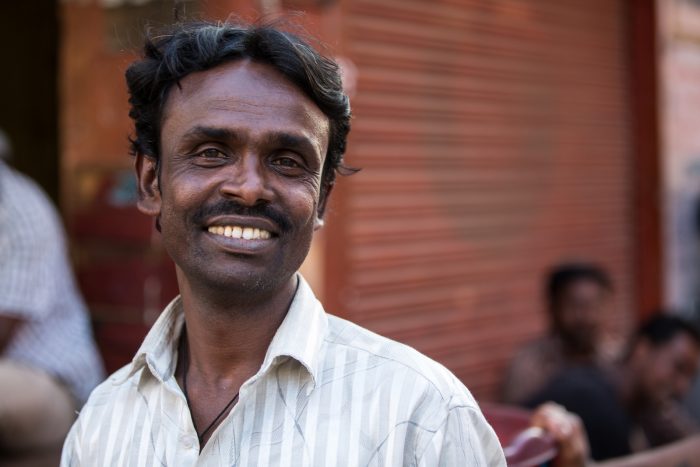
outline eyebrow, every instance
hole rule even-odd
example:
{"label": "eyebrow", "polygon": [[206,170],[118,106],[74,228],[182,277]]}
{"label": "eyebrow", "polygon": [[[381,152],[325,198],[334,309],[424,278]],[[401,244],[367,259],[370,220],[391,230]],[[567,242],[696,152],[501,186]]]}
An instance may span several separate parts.
{"label": "eyebrow", "polygon": [[[313,139],[301,134],[297,134],[281,131],[272,131],[263,136],[263,141],[266,145],[280,147],[309,154],[318,154],[322,159],[324,155]],[[204,139],[225,142],[230,142],[237,143],[245,140],[245,136],[233,129],[222,127],[217,127],[197,125],[186,132],[183,136],[182,141],[190,141]]]}
{"label": "eyebrow", "polygon": [[204,138],[222,141],[235,141],[240,139],[238,133],[230,129],[218,127],[200,126],[198,125],[187,131],[182,137],[187,140],[199,138]]}
{"label": "eyebrow", "polygon": [[277,132],[266,135],[265,139],[265,143],[269,145],[278,146],[294,150],[298,150],[302,152],[306,152],[315,153],[320,152],[312,140],[305,136],[282,132]]}

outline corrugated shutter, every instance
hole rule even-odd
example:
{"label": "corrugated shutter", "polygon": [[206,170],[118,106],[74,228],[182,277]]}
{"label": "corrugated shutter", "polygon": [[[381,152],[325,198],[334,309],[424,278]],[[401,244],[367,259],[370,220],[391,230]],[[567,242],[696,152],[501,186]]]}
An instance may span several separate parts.
{"label": "corrugated shutter", "polygon": [[631,310],[633,286],[630,278],[633,249],[626,37],[623,3],[611,0],[475,0],[471,1],[349,0],[343,4],[343,45],[359,70],[358,93],[353,103],[355,116],[348,159],[364,171],[340,182],[340,192],[329,221],[327,301],[332,311],[421,350],[451,368],[479,397],[495,399],[504,366],[517,346],[544,330],[540,281],[546,268],[561,259],[587,259],[607,266],[618,284],[612,323],[624,327]]}

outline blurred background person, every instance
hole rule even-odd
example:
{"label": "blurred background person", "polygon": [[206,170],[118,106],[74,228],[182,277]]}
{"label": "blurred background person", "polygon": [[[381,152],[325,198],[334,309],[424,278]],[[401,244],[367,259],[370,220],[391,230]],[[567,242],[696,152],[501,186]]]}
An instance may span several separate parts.
{"label": "blurred background person", "polygon": [[591,461],[590,456],[588,438],[579,417],[556,404],[546,403],[538,408],[534,413],[531,420],[532,425],[540,428],[557,443],[557,456],[550,464],[554,467],[658,467],[662,466],[695,467],[700,466],[700,435],[695,435],[662,447],[601,462]]}
{"label": "blurred background person", "polygon": [[700,335],[697,329],[680,317],[663,314],[658,314],[641,326],[632,340],[624,359],[612,369],[605,369],[595,365],[582,365],[564,369],[528,402],[529,406],[536,407],[545,402],[551,401],[561,405],[581,418],[590,442],[591,454],[594,460],[603,460],[622,456],[654,446],[676,441],[694,432],[694,426],[678,416],[676,403],[687,394],[700,362]]}
{"label": "blurred background person", "polygon": [[612,283],[607,273],[601,268],[591,264],[581,263],[569,263],[556,266],[550,271],[546,281],[546,306],[549,323],[549,334],[526,344],[517,352],[508,369],[504,383],[503,400],[508,403],[523,403],[544,387],[552,378],[565,368],[572,365],[589,364],[604,364],[612,359],[611,345],[602,343],[602,332],[603,320],[612,290]]}
{"label": "blurred background person", "polygon": [[57,465],[63,441],[79,409],[91,390],[103,377],[102,365],[94,344],[85,306],[76,288],[67,255],[61,223],[53,206],[36,184],[4,163],[10,154],[10,145],[6,136],[0,131],[0,245],[0,464],[4,466],[15,465]]}

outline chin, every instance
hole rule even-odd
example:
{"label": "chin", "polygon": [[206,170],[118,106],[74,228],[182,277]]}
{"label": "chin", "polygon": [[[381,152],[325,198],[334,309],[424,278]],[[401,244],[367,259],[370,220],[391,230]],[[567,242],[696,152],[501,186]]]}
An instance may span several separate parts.
{"label": "chin", "polygon": [[251,269],[231,271],[207,272],[198,276],[195,281],[206,288],[211,296],[229,297],[238,301],[243,300],[253,300],[271,295],[285,286],[294,275],[296,270],[289,271],[284,268],[276,268],[272,271]]}

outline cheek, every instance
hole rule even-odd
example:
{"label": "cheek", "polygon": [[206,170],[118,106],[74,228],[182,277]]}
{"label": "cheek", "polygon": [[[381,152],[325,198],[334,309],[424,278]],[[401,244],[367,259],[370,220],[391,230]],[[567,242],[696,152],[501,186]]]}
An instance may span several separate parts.
{"label": "cheek", "polygon": [[674,377],[674,370],[671,363],[664,361],[661,359],[655,359],[652,365],[649,366],[651,376],[652,374],[651,383],[658,388],[667,388],[673,385]]}
{"label": "cheek", "polygon": [[576,319],[574,315],[569,311],[571,310],[563,310],[562,314],[561,315],[561,323],[566,326],[569,327],[576,323]]}
{"label": "cheek", "polygon": [[196,210],[201,204],[197,190],[187,185],[171,183],[166,186],[165,193],[162,194],[161,225],[165,232],[172,236],[181,237],[186,233],[183,228]]}
{"label": "cheek", "polygon": [[316,219],[318,203],[318,193],[312,190],[306,189],[298,189],[290,199],[291,203],[290,208],[292,211],[295,218],[302,224],[312,223]]}

